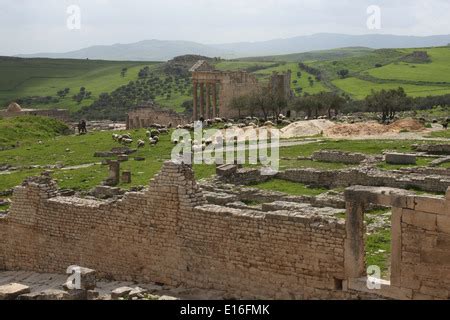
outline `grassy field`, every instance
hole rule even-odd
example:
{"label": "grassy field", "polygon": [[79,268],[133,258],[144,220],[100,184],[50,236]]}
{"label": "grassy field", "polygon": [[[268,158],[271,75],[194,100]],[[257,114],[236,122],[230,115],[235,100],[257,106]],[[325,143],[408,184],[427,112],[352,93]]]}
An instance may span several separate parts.
{"label": "grassy field", "polygon": [[355,74],[374,68],[376,64],[387,65],[395,61],[407,52],[400,50],[386,49],[384,50],[377,50],[361,52],[347,56],[341,59],[333,59],[317,61],[313,61],[308,64],[316,68],[320,69],[328,80],[338,79],[337,71],[344,69],[349,70],[350,74]]}
{"label": "grassy field", "polygon": [[[414,63],[398,62],[389,64],[380,68],[376,68],[368,70],[368,74],[374,77],[381,79],[403,80],[429,82],[444,82],[450,84],[450,47],[443,48],[423,49],[426,50],[431,59],[432,63],[420,63],[422,64]],[[405,52],[411,52],[414,50],[405,50]]]}
{"label": "grassy field", "polygon": [[416,97],[423,97],[431,95],[439,95],[450,94],[450,85],[447,87],[443,86],[423,85],[406,84],[399,82],[376,83],[359,79],[351,76],[350,78],[334,80],[332,82],[336,87],[349,94],[356,99],[363,99],[372,92],[370,90],[378,91],[384,89],[395,89],[402,87],[409,96]]}
{"label": "grassy field", "polygon": [[[61,187],[82,190],[86,190],[98,184],[107,177],[107,168],[99,164],[101,159],[93,157],[95,151],[108,151],[112,148],[120,145],[111,139],[111,132],[95,132],[82,136],[72,135],[66,136],[46,137],[31,135],[20,143],[20,147],[0,152],[0,164],[8,164],[18,167],[57,165],[70,167],[65,169],[54,169],[54,175],[59,181]],[[294,158],[301,156],[309,156],[317,150],[330,149],[365,153],[370,154],[380,153],[384,150],[411,151],[411,145],[418,141],[373,140],[368,143],[364,141],[342,141],[326,140],[317,143],[281,148],[280,157]],[[122,168],[131,170],[133,174],[133,184],[123,186],[127,188],[139,185],[146,185],[151,177],[158,172],[164,161],[169,159],[172,148],[169,135],[161,136],[161,142],[155,147],[147,146],[131,156],[131,160],[123,164]],[[21,183],[25,177],[39,173],[42,169],[23,169],[9,174],[0,176],[0,191],[10,188]],[[347,165],[307,161],[281,160],[281,168],[313,167],[333,170],[348,167]],[[215,171],[215,166],[203,165],[196,165],[194,169],[197,178],[201,179],[213,175]],[[135,139],[145,139],[145,130],[130,131]],[[143,157],[147,160],[141,162],[132,160],[136,157]],[[43,144],[38,144],[37,140],[43,140]],[[0,129],[1,134],[6,129]],[[79,167],[84,165],[89,165],[89,167]]]}

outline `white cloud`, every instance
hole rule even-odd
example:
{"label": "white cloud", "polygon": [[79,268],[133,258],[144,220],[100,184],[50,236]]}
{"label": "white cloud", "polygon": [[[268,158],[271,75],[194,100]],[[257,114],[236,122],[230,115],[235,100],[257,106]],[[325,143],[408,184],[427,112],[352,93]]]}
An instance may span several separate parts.
{"label": "white cloud", "polygon": [[[267,40],[272,38],[285,37],[325,32],[360,34],[373,32],[366,28],[366,10],[369,5],[379,5],[382,10],[382,30],[375,31],[381,33],[424,35],[450,33],[450,4],[448,0],[263,0],[71,0],[0,0],[0,54],[28,53],[42,51],[68,51],[96,44],[127,43],[147,39],[189,40],[208,43]],[[82,27],[80,31],[66,29],[67,7],[73,4],[80,6]]]}

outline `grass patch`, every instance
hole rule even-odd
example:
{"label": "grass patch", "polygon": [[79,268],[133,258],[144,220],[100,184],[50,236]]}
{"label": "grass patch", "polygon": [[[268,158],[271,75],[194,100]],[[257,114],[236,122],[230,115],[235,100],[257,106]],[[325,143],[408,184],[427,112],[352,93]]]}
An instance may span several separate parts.
{"label": "grass patch", "polygon": [[37,142],[38,140],[45,139],[68,133],[70,129],[62,122],[51,118],[36,116],[23,116],[19,117],[0,119],[0,147],[9,148],[16,145],[18,141],[20,144],[32,141]]}
{"label": "grass patch", "polygon": [[272,179],[272,180],[265,182],[257,184],[252,184],[251,186],[259,189],[266,190],[282,192],[288,194],[293,195],[297,195],[302,196],[300,195],[315,196],[321,194],[329,190],[322,188],[310,188],[303,184],[299,183],[292,182],[279,179]]}
{"label": "grass patch", "polygon": [[415,165],[407,164],[398,164],[400,165],[394,164],[381,163],[376,166],[379,168],[385,170],[398,170],[404,168],[413,167],[424,166],[428,166],[433,160],[434,159],[419,157],[418,159],[417,157],[417,162]]}
{"label": "grass patch", "polygon": [[10,206],[10,204],[3,204],[5,205],[0,205],[0,211],[5,211],[9,210]]}
{"label": "grass patch", "polygon": [[16,186],[21,184],[27,177],[38,175],[43,170],[33,169],[32,170],[28,170],[14,171],[13,173],[9,174],[1,174],[0,177],[0,191],[4,191],[12,188]]}
{"label": "grass patch", "polygon": [[438,131],[432,132],[428,135],[426,136],[429,138],[443,138],[450,139],[450,130],[444,130],[442,131]]}
{"label": "grass patch", "polygon": [[367,236],[365,245],[366,255],[366,265],[369,266],[374,265],[380,267],[381,271],[383,277],[387,277],[389,273],[389,263],[391,252],[391,230],[381,230],[381,231],[371,234]]}

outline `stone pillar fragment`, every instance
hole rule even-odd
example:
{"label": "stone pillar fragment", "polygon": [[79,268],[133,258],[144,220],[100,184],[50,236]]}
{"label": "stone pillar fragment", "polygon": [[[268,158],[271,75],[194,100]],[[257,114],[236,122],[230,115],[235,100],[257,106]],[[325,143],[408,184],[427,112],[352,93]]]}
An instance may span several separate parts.
{"label": "stone pillar fragment", "polygon": [[110,161],[109,166],[109,176],[107,180],[105,181],[105,185],[110,186],[115,186],[119,184],[120,172],[120,162],[118,161]]}
{"label": "stone pillar fragment", "polygon": [[131,172],[129,171],[123,171],[122,174],[121,178],[122,182],[122,183],[129,184],[130,184],[132,180],[131,177]]}
{"label": "stone pillar fragment", "polygon": [[205,117],[206,119],[210,119],[211,118],[210,114],[211,104],[211,97],[210,99],[211,93],[211,85],[210,83],[206,83],[206,104]]}
{"label": "stone pillar fragment", "polygon": [[204,118],[205,117],[204,110],[204,106],[205,90],[204,83],[200,83],[200,97],[199,112],[199,116]]}
{"label": "stone pillar fragment", "polygon": [[365,263],[364,258],[365,254],[364,245],[364,214],[365,206],[363,202],[350,202],[346,201],[346,236],[344,250],[345,250],[344,257],[345,274],[347,278],[359,278],[365,276]]}
{"label": "stone pillar fragment", "polygon": [[198,120],[198,85],[197,81],[194,81],[193,84],[193,119],[194,121]]}
{"label": "stone pillar fragment", "polygon": [[212,113],[212,117],[215,118],[217,117],[217,88],[216,84],[213,84],[212,87],[212,106],[213,110]]}

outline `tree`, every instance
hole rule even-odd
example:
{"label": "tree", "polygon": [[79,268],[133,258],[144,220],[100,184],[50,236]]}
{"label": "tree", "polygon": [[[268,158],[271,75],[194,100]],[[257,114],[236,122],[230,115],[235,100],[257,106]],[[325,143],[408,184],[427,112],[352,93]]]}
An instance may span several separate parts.
{"label": "tree", "polygon": [[324,92],[312,95],[306,94],[303,96],[297,97],[293,100],[291,104],[291,108],[297,111],[304,112],[309,119],[313,117],[315,118],[326,115],[331,118],[332,116],[332,110],[336,116],[340,110],[346,105],[347,101],[345,98],[334,93]]}
{"label": "tree", "polygon": [[343,70],[339,70],[337,73],[340,78],[343,79],[347,78],[349,74],[349,70],[347,69],[341,69]]}
{"label": "tree", "polygon": [[376,92],[372,90],[371,95],[367,96],[365,100],[366,105],[368,110],[372,112],[381,112],[381,119],[384,124],[388,119],[393,120],[397,112],[405,110],[412,103],[412,99],[408,97],[403,88],[399,87],[398,89],[384,90]]}
{"label": "tree", "polygon": [[127,68],[123,68],[121,71],[121,77],[125,77],[126,74],[128,70]]}
{"label": "tree", "polygon": [[187,100],[182,103],[182,108],[184,109],[184,113],[188,115],[192,115],[193,113],[193,100],[191,99],[192,100]]}
{"label": "tree", "polygon": [[254,103],[253,98],[250,94],[248,95],[243,95],[235,97],[230,101],[230,107],[233,109],[237,110],[238,112],[239,117],[247,111],[251,112],[252,108],[252,104]]}

